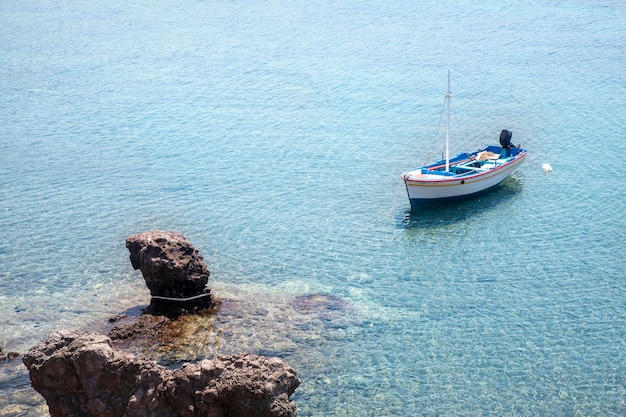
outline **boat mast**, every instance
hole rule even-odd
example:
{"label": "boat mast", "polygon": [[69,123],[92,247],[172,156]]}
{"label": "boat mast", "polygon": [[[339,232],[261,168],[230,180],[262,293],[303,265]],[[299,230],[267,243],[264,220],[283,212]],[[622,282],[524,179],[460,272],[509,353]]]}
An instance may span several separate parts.
{"label": "boat mast", "polygon": [[450,70],[448,70],[448,85],[447,92],[445,96],[447,108],[446,132],[446,160],[445,171],[449,173],[449,135],[450,113],[450,103],[451,99],[450,82]]}

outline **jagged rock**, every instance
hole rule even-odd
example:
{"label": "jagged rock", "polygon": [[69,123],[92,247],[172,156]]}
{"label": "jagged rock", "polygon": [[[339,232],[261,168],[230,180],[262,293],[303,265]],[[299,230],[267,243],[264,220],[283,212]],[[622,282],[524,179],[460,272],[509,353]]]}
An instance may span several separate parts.
{"label": "jagged rock", "polygon": [[249,354],[221,356],[215,359],[186,364],[176,370],[170,370],[151,361],[143,360],[113,347],[109,338],[103,335],[72,331],[54,332],[47,340],[33,347],[22,359],[29,371],[32,386],[45,397],[52,417],[289,417],[296,416],[296,404],[288,399],[300,383],[295,371],[282,360]]}
{"label": "jagged rock", "polygon": [[[133,268],[141,271],[147,286],[153,298],[149,311],[157,313],[159,310],[172,308],[183,307],[187,308],[210,307],[213,303],[210,296],[210,289],[206,287],[210,273],[201,254],[183,235],[174,232],[158,231],[150,231],[128,237],[126,241],[126,246],[130,252],[130,260]],[[187,302],[166,300],[160,297],[181,300],[200,296]]]}
{"label": "jagged rock", "polygon": [[3,352],[3,348],[1,346],[0,349],[0,363],[12,360],[20,356],[20,353],[13,351]]}

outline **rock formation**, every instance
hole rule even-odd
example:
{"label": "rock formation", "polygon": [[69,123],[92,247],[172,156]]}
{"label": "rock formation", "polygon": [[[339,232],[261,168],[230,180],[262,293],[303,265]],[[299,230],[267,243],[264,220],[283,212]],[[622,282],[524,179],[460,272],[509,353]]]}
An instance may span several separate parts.
{"label": "rock formation", "polygon": [[141,271],[147,286],[153,298],[148,311],[155,313],[166,313],[180,308],[193,309],[211,307],[213,303],[210,294],[210,289],[206,287],[210,273],[201,254],[183,235],[174,232],[156,231],[151,231],[131,236],[126,239],[126,246],[130,252],[130,260],[133,268]]}
{"label": "rock formation", "polygon": [[[126,238],[126,246],[130,252],[130,260],[134,269],[140,269],[152,296],[150,304],[139,317],[129,318],[125,315],[119,315],[109,320],[117,325],[109,331],[108,335],[119,346],[132,349],[143,345],[142,354],[154,351],[153,347],[167,344],[178,345],[177,337],[183,334],[184,318],[198,314],[208,318],[220,307],[221,301],[211,295],[210,290],[206,287],[210,273],[200,253],[185,237],[178,233],[161,231],[149,231]],[[167,362],[176,358],[158,358]]]}
{"label": "rock formation", "polygon": [[3,352],[3,348],[1,346],[0,349],[0,363],[3,362],[14,359],[20,355],[18,352],[11,351],[5,352]]}
{"label": "rock formation", "polygon": [[267,417],[287,417],[296,416],[296,404],[288,399],[300,383],[295,371],[280,359],[262,357],[249,354],[220,356],[214,359],[183,365],[180,369],[170,370],[153,362],[141,359],[112,347],[110,339],[106,336],[75,331],[55,332],[46,340],[33,347],[22,359],[28,369],[33,387],[45,397],[52,417]]}
{"label": "rock formation", "polygon": [[[210,345],[211,339],[199,339],[195,329],[185,338],[187,328],[202,328],[201,334],[213,334],[211,326],[213,314],[219,309],[220,301],[212,297],[207,287],[209,272],[202,257],[186,238],[175,232],[151,231],[126,238],[133,269],[140,269],[152,296],[150,307],[134,319],[122,313],[109,320],[117,325],[109,333],[109,337],[100,334],[75,331],[57,332],[31,349],[22,359],[29,371],[32,387],[46,398],[51,417],[291,417],[296,415],[296,404],[289,399],[300,382],[294,370],[280,359],[248,354],[218,356],[214,359],[185,364],[175,371],[153,361],[135,356],[121,349],[122,345],[136,353],[138,346],[144,346],[149,352],[168,343],[179,348],[181,342],[193,340],[193,345]],[[177,356],[168,363],[179,362]]]}

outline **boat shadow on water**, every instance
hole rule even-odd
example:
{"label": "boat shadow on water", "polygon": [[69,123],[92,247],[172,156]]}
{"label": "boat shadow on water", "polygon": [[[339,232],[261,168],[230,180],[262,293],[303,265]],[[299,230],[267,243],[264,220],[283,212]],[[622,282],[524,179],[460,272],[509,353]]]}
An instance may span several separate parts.
{"label": "boat shadow on water", "polygon": [[522,191],[522,182],[514,177],[509,177],[498,186],[474,196],[434,202],[412,207],[398,214],[397,219],[398,227],[404,229],[430,229],[448,226],[465,221],[477,215],[488,211],[500,209]]}

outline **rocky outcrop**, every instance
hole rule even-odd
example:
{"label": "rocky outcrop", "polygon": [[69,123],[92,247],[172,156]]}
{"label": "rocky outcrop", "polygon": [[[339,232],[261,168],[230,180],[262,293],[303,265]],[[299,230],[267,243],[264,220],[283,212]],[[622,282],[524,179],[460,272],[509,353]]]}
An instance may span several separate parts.
{"label": "rocky outcrop", "polygon": [[184,365],[178,370],[170,370],[150,361],[144,360],[114,348],[109,338],[103,335],[69,331],[53,333],[48,339],[33,347],[22,359],[30,373],[32,386],[45,397],[52,417],[250,417],[285,417],[296,416],[296,404],[288,399],[300,383],[295,371],[280,359],[263,357],[249,354],[221,356],[217,358]]}
{"label": "rocky outcrop", "polygon": [[201,254],[183,235],[174,232],[158,231],[150,231],[131,236],[126,239],[126,246],[130,252],[130,260],[133,268],[141,270],[143,277],[152,296],[152,301],[149,308],[150,312],[159,313],[180,308],[190,309],[204,308],[212,306],[213,302],[210,295],[210,289],[206,287],[210,273]]}
{"label": "rocky outcrop", "polygon": [[12,351],[4,352],[2,347],[0,347],[0,363],[17,358],[20,354],[17,352]]}
{"label": "rocky outcrop", "polygon": [[149,231],[126,238],[126,246],[130,252],[130,259],[133,269],[140,269],[152,296],[150,304],[139,317],[134,317],[128,320],[126,315],[119,315],[109,320],[117,325],[109,331],[108,336],[115,341],[124,343],[117,345],[127,347],[140,345],[161,346],[169,343],[176,344],[176,339],[181,333],[184,320],[177,321],[177,319],[196,314],[211,315],[219,309],[221,302],[210,293],[210,289],[206,287],[210,273],[199,251],[182,235],[176,232],[156,231]]}
{"label": "rocky outcrop", "polygon": [[[196,346],[219,346],[217,338],[221,333],[212,327],[214,314],[219,311],[220,301],[213,298],[207,285],[210,274],[201,255],[184,236],[174,232],[151,231],[126,238],[133,268],[140,270],[152,296],[151,305],[136,318],[121,314],[109,320],[116,325],[107,335],[74,331],[57,332],[31,349],[22,359],[29,371],[32,387],[46,399],[52,417],[288,417],[296,416],[296,405],[290,398],[300,382],[295,371],[280,359],[248,354],[218,356],[214,359],[185,364],[175,371],[146,358],[151,356],[163,363],[173,363],[218,354],[217,348],[210,353],[197,353]],[[167,347],[185,350],[184,346],[193,346],[192,352],[181,359],[180,354],[166,354]],[[132,355],[129,351],[140,353],[143,358]]]}

